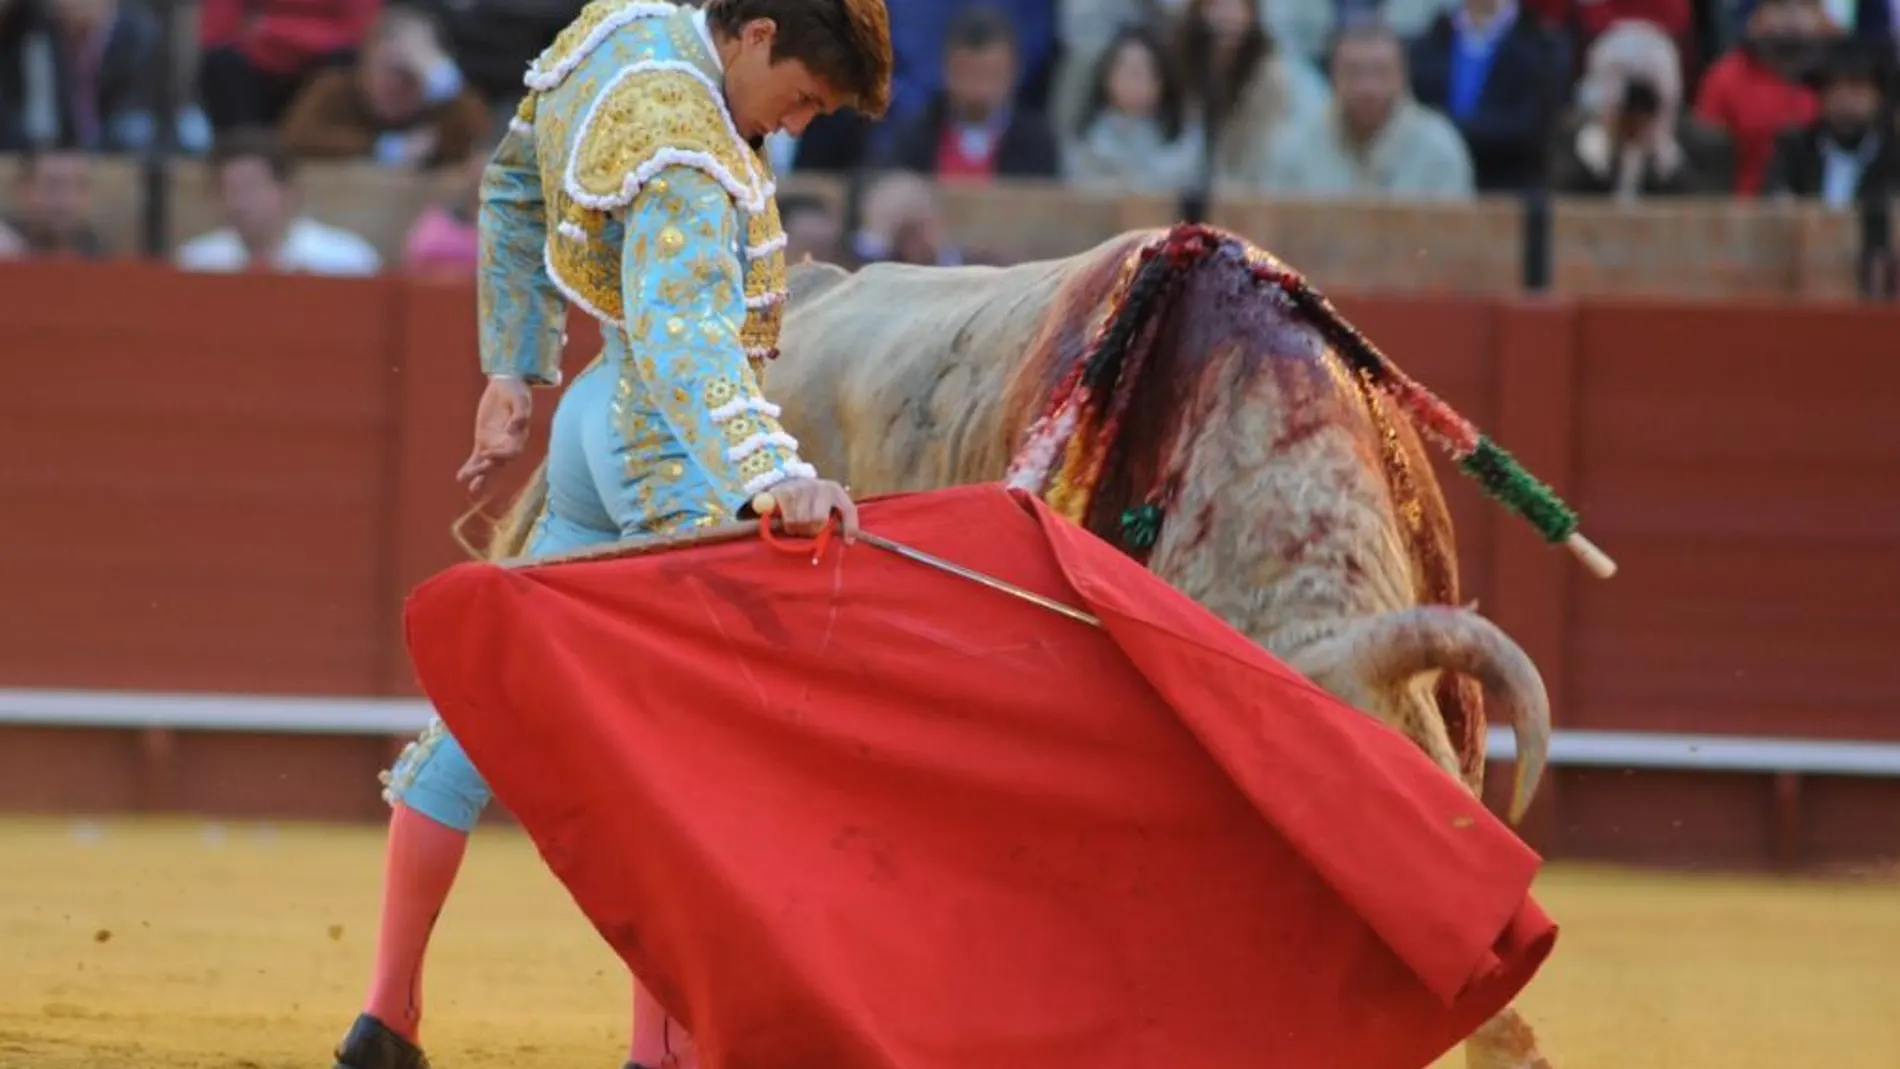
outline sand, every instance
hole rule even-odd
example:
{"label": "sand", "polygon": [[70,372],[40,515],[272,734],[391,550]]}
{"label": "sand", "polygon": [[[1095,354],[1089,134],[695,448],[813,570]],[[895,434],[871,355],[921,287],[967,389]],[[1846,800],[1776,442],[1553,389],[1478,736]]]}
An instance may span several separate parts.
{"label": "sand", "polygon": [[[7,1069],[329,1069],[328,1054],[358,1008],[370,967],[382,854],[381,830],[375,827],[212,825],[202,822],[51,819],[0,819],[0,1067]],[[1559,865],[1540,879],[1538,898],[1565,928],[1555,955],[1518,1004],[1541,1032],[1556,1069],[1900,1069],[1900,879],[1853,883],[1642,874]],[[625,974],[516,830],[497,826],[479,832],[465,874],[443,918],[430,968],[425,1042],[438,1069],[617,1069],[623,1059],[629,993]]]}

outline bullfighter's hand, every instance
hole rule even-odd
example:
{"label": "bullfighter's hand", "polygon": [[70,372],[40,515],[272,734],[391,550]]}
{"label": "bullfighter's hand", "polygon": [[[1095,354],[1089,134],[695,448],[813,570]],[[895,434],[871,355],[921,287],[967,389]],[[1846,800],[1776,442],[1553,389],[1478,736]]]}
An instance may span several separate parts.
{"label": "bullfighter's hand", "polygon": [[841,532],[847,545],[853,542],[859,530],[858,511],[846,488],[833,481],[816,479],[793,479],[776,484],[754,501],[754,508],[765,522],[770,522],[768,514],[775,513],[783,530],[790,534],[805,537],[814,536],[824,530],[834,513],[840,517]]}
{"label": "bullfighter's hand", "polygon": [[526,447],[532,410],[532,398],[528,384],[517,378],[498,377],[490,379],[479,404],[475,421],[473,450],[457,474],[457,480],[465,484],[470,495],[479,494],[492,473],[522,454]]}

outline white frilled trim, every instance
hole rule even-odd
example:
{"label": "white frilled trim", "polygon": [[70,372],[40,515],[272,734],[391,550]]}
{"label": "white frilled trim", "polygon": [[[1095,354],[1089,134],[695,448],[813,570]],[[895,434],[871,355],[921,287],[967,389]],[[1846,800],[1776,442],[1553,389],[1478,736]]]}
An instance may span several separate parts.
{"label": "white frilled trim", "polygon": [[553,284],[569,302],[606,326],[617,328],[623,328],[623,321],[606,313],[594,305],[569,285],[562,277],[552,259],[552,241],[544,243],[544,270]]}
{"label": "white frilled trim", "polygon": [[748,245],[745,250],[746,255],[749,260],[760,260],[784,249],[787,245],[787,237],[782,231],[779,235],[764,243],[757,245]]}
{"label": "white frilled trim", "polygon": [[511,132],[526,136],[531,136],[534,130],[533,125],[516,116],[509,120],[508,128]]}
{"label": "white frilled trim", "polygon": [[562,183],[573,202],[598,211],[614,211],[630,204],[647,182],[667,167],[684,166],[702,171],[716,179],[747,213],[763,213],[775,191],[775,183],[759,173],[750,147],[738,133],[719,88],[696,65],[676,60],[646,60],[623,67],[595,96],[576,129],[574,145],[585,143],[603,105],[623,79],[657,71],[684,73],[699,81],[710,95],[747,174],[744,181],[706,152],[668,148],[661,149],[623,178],[621,189],[609,195],[592,194],[580,188],[576,178],[576,168],[581,152],[570,151]]}
{"label": "white frilled trim", "polygon": [[748,296],[745,300],[745,306],[750,310],[757,310],[771,307],[785,301],[789,295],[787,290],[775,290],[756,296]]}
{"label": "white frilled trim", "polygon": [[551,68],[543,69],[541,63],[546,51],[532,62],[524,78],[524,84],[530,89],[543,92],[553,90],[586,59],[590,53],[620,28],[640,19],[669,17],[680,9],[674,4],[653,2],[637,2],[626,5],[605,18],[591,30],[583,41]]}
{"label": "white frilled trim", "polygon": [[767,360],[774,359],[778,354],[778,350],[770,347],[751,347],[746,350],[747,356],[754,359]]}
{"label": "white frilled trim", "polygon": [[742,442],[726,451],[728,460],[738,462],[768,447],[777,446],[795,453],[798,448],[797,439],[782,431],[768,433],[755,433]]}
{"label": "white frilled trim", "polygon": [[584,245],[587,240],[587,233],[580,227],[571,221],[564,220],[557,225],[557,233],[564,238]]}
{"label": "white frilled trim", "polygon": [[791,462],[780,466],[748,481],[743,488],[743,492],[750,497],[790,479],[817,479],[817,471],[812,465],[802,462]]}
{"label": "white frilled trim", "polygon": [[723,423],[746,413],[757,413],[776,419],[783,413],[780,407],[758,396],[738,398],[716,407],[709,413],[709,417],[715,421]]}

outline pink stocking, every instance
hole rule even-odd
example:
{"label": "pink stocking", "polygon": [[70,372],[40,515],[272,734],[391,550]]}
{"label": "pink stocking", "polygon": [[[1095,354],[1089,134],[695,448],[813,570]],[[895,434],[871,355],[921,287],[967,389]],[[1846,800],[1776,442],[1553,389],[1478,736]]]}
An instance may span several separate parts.
{"label": "pink stocking", "polygon": [[690,1037],[678,1022],[670,1018],[646,986],[634,978],[633,1021],[630,1060],[646,1069],[697,1069],[698,1062]]}
{"label": "pink stocking", "polygon": [[421,979],[428,942],[466,851],[468,836],[399,804],[393,808],[387,849],[384,894],[373,986],[364,1011],[412,1043],[417,1043],[422,1009]]}

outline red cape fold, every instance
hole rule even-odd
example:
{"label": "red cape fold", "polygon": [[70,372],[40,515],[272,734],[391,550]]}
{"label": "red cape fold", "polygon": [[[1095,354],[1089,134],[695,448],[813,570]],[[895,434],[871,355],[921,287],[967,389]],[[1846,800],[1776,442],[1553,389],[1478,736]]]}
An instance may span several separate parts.
{"label": "red cape fold", "polygon": [[1328,1069],[1421,1069],[1514,998],[1550,953],[1557,929],[1529,896],[1539,857],[1406,739],[1327,695],[1126,557],[1029,498],[986,485],[887,498],[863,506],[865,529],[1098,615],[1100,629],[874,546],[832,547],[818,565],[750,539],[601,561],[514,569],[462,564],[422,585],[407,607],[408,645],[426,694],[589,919],[694,1037],[708,1069],[1118,1069],[1322,1066]]}

